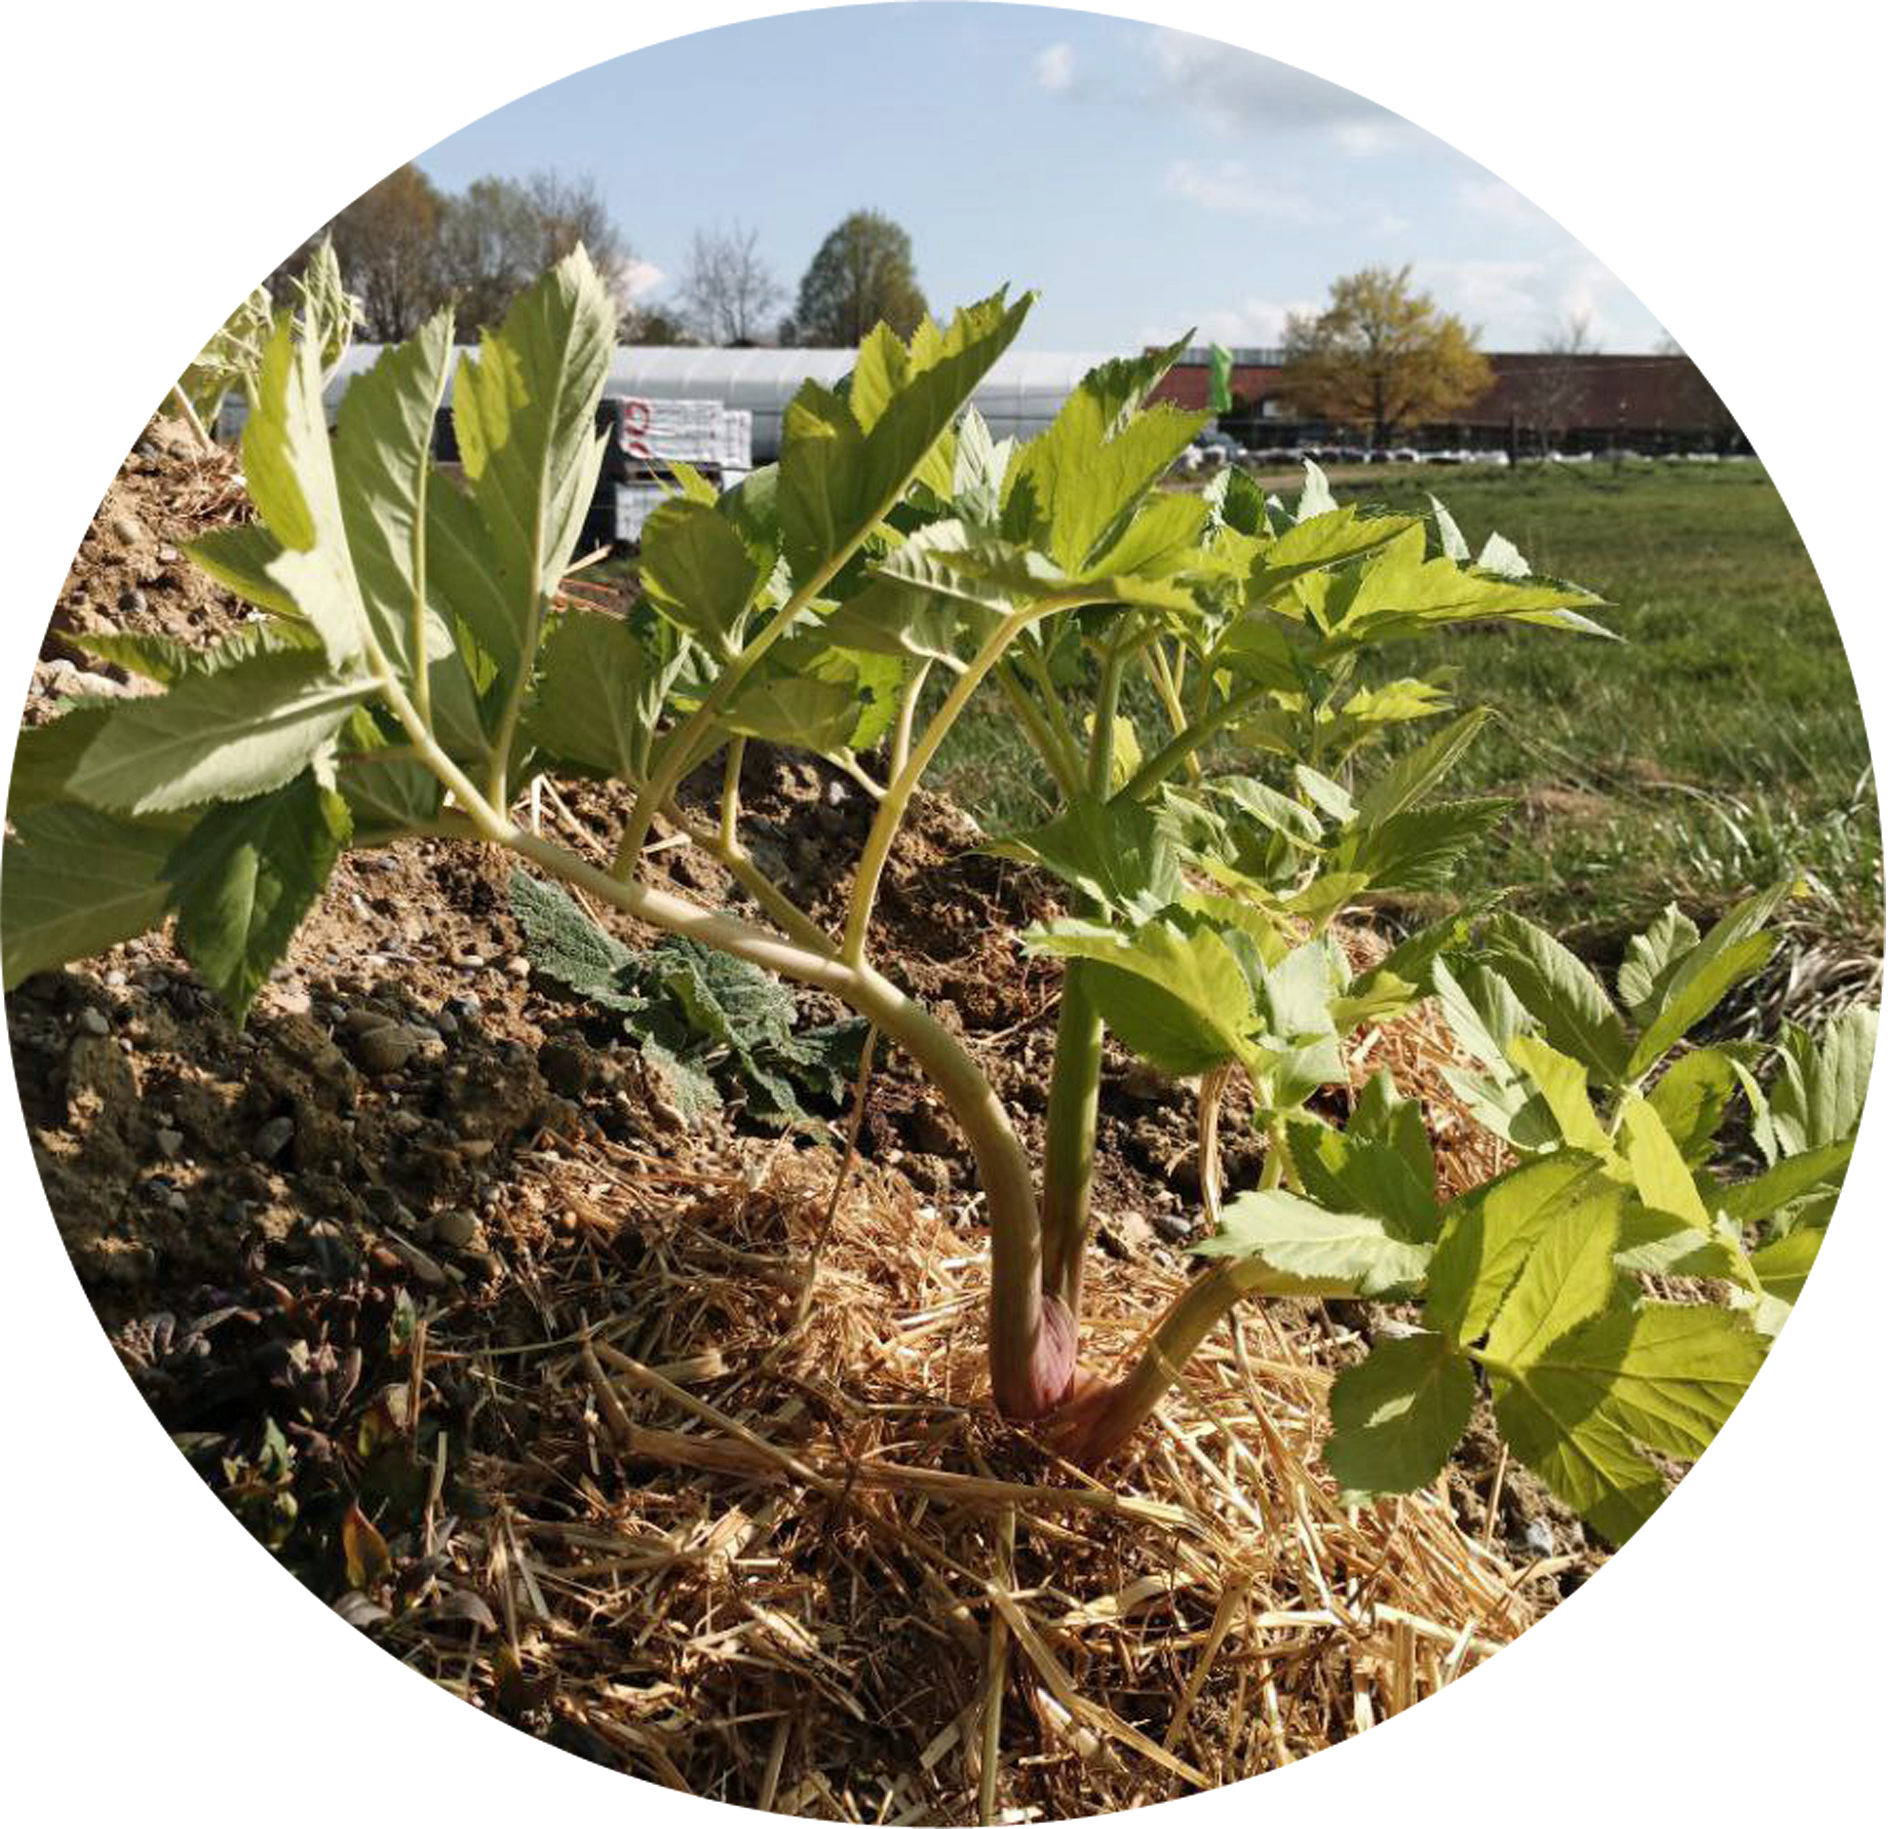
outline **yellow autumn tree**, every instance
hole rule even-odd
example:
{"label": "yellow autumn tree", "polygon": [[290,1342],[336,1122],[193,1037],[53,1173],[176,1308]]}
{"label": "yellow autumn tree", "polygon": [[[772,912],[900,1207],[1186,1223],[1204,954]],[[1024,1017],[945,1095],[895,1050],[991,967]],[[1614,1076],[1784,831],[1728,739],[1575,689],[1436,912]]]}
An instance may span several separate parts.
{"label": "yellow autumn tree", "polygon": [[1370,267],[1333,282],[1327,308],[1316,315],[1290,314],[1285,331],[1286,364],[1281,388],[1301,412],[1369,430],[1374,444],[1383,445],[1394,428],[1433,421],[1480,398],[1494,383],[1492,368],[1476,346],[1475,335],[1456,315],[1441,312],[1431,295],[1412,290],[1409,268]]}

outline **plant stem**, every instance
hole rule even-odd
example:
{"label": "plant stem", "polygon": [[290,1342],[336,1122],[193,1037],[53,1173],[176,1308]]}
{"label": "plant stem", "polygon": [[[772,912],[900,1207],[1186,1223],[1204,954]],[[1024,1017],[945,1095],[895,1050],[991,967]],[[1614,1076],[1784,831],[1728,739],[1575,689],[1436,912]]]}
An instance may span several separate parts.
{"label": "plant stem", "polygon": [[972,1056],[932,1015],[868,965],[847,962],[794,944],[734,917],[704,910],[666,891],[618,877],[510,823],[502,841],[523,857],[641,921],[687,937],[839,998],[912,1056],[957,1119],[972,1149],[986,1200],[992,1239],[990,1346],[994,1398],[1001,1413],[1021,1419],[1039,1414],[1048,1404],[1032,1377],[1043,1324],[1041,1247],[1036,1193],[1028,1158],[1001,1103]]}
{"label": "plant stem", "polygon": [[1080,1464],[1097,1465],[1115,1455],[1153,1411],[1207,1335],[1247,1290],[1274,1274],[1263,1265],[1250,1260],[1221,1262],[1186,1286],[1145,1339],[1135,1365],[1116,1385],[1092,1390],[1072,1402],[1053,1422],[1053,1432],[1061,1449]]}
{"label": "plant stem", "polygon": [[1045,1290],[1061,1299],[1073,1318],[1080,1317],[1084,1259],[1093,1186],[1096,1125],[1104,1024],[1087,985],[1083,961],[1071,960],[1065,967],[1046,1119],[1043,1204]]}
{"label": "plant stem", "polygon": [[1229,696],[1143,763],[1141,767],[1113,797],[1126,803],[1142,800],[1222,730],[1260,702],[1270,689],[1264,685],[1253,685]]}
{"label": "plant stem", "polygon": [[747,738],[738,735],[730,742],[725,758],[724,782],[720,806],[719,838],[721,847],[729,854],[739,851],[737,832],[740,813],[740,775]]}
{"label": "plant stem", "polygon": [[1012,642],[1035,621],[1096,599],[1075,596],[1044,599],[1011,612],[987,639],[972,662],[955,681],[950,693],[915,745],[904,766],[887,788],[862,852],[855,879],[842,946],[843,958],[856,965],[863,961],[866,935],[878,889],[897,832],[924,770],[983,679],[1000,662]]}
{"label": "plant stem", "polygon": [[215,443],[192,404],[184,393],[181,382],[172,386],[171,398],[179,409],[206,455],[216,451]]}

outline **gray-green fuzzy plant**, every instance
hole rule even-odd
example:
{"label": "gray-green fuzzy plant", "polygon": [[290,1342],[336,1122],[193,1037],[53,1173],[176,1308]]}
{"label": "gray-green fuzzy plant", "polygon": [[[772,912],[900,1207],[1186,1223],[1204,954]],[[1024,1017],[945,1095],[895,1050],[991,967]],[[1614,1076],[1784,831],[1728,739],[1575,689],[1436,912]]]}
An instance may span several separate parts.
{"label": "gray-green fuzzy plant", "polygon": [[[422,834],[480,841],[638,921],[835,996],[906,1053],[955,1115],[975,1156],[991,1233],[989,1368],[997,1409],[1093,1464],[1118,1451],[1207,1333],[1242,1296],[1387,1298],[1421,1305],[1421,1322],[1336,1381],[1329,1463],[1351,1493],[1405,1491],[1436,1476],[1485,1381],[1512,1447],[1602,1531],[1624,1538],[1660,1499],[1663,1465],[1698,1454],[1746,1387],[1809,1263],[1854,1134],[1871,1029],[1860,1016],[1816,1040],[1788,1035],[1776,1073],[1730,1049],[1674,1050],[1769,950],[1763,896],[1702,937],[1674,915],[1636,942],[1618,985],[1626,1015],[1556,940],[1509,916],[1471,909],[1411,937],[1372,970],[1354,971],[1334,924],[1380,895],[1441,887],[1502,812],[1498,801],[1438,797],[1485,714],[1451,711],[1446,674],[1387,665],[1409,646],[1470,622],[1596,633],[1589,592],[1541,576],[1501,539],[1472,556],[1451,520],[1336,507],[1316,470],[1290,509],[1232,471],[1197,493],[1164,484],[1202,417],[1148,399],[1176,349],[1103,365],[1036,439],[995,441],[968,402],[1031,308],[996,295],[904,340],[876,329],[840,389],[807,382],[785,412],[782,458],[720,496],[687,468],[645,532],[637,619],[569,606],[558,595],[600,467],[595,417],[615,331],[613,306],[581,251],[552,270],[458,368],[452,397],[466,486],[437,474],[428,443],[455,356],[445,313],[351,385],[330,439],[316,343],[278,321],[260,355],[242,458],[259,521],[207,535],[192,557],[269,619],[209,654],[122,636],[112,654],[167,688],[148,698],[85,702],[23,738],[12,786],[2,917],[7,984],[174,919],[180,945],[240,1017],[344,849]],[[876,962],[874,905],[902,820],[939,745],[978,692],[1001,693],[1056,786],[1054,817],[997,843],[1064,882],[1070,913],[1019,937],[1065,973],[1045,1148],[1034,1163],[976,1058]],[[1103,1034],[1198,1090],[1208,1262],[1115,1376],[1079,1361]],[[877,802],[838,932],[798,908],[743,849],[743,746],[758,738],[828,758]],[[1422,1114],[1380,1075],[1337,1128],[1310,1108],[1322,1088],[1347,1095],[1357,1037],[1435,993],[1481,1068],[1465,1095],[1521,1159],[1486,1188],[1440,1203]],[[634,795],[608,868],[541,838],[512,809],[539,772],[616,778]],[[729,870],[750,912],[708,911],[650,877],[644,855],[658,817]],[[1216,1142],[1226,1087],[1242,1075],[1267,1149],[1259,1185],[1224,1197]],[[1758,1112],[1763,1174],[1729,1178],[1715,1140],[1736,1095]],[[1152,680],[1169,734],[1143,752],[1120,708],[1132,672]],[[713,766],[723,785],[712,817],[678,803],[684,781]],[[1437,733],[1384,760],[1388,731],[1436,717]]]}

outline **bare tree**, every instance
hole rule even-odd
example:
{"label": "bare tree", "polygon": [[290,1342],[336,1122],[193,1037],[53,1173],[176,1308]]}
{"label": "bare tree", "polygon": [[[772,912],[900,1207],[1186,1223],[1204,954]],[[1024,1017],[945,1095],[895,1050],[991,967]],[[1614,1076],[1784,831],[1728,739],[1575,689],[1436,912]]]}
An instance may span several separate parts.
{"label": "bare tree", "polygon": [[1578,413],[1585,395],[1584,362],[1600,351],[1589,313],[1575,310],[1540,342],[1537,361],[1523,375],[1519,402],[1522,415],[1542,457],[1557,449]]}
{"label": "bare tree", "polygon": [[723,346],[749,345],[760,339],[768,316],[787,294],[759,252],[759,231],[736,221],[731,227],[695,231],[678,290],[678,302],[684,318],[706,343]]}

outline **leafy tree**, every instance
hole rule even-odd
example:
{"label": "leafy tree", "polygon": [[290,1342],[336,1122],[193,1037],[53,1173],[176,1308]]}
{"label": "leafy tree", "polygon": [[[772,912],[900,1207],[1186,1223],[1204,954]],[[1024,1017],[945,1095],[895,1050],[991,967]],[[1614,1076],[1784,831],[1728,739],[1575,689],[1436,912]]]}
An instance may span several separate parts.
{"label": "leafy tree", "polygon": [[339,264],[361,299],[364,336],[372,342],[396,342],[410,338],[438,305],[441,295],[439,233],[446,200],[422,171],[409,162],[388,175],[344,208],[327,227]]}
{"label": "leafy tree", "polygon": [[1475,347],[1474,334],[1453,314],[1440,313],[1431,295],[1412,291],[1409,265],[1397,271],[1375,266],[1333,282],[1327,308],[1316,316],[1290,314],[1286,327],[1284,389],[1301,409],[1369,429],[1375,444],[1382,445],[1395,427],[1436,419],[1481,397],[1494,383],[1489,363]]}
{"label": "leafy tree", "polygon": [[727,229],[695,230],[678,292],[682,315],[700,338],[710,344],[728,347],[750,345],[760,339],[767,317],[785,298],[785,290],[759,253],[759,231],[737,222]]}
{"label": "leafy tree", "polygon": [[685,323],[672,312],[659,306],[633,309],[626,314],[620,326],[619,341],[627,344],[652,346],[680,346],[693,344],[696,340]]}
{"label": "leafy tree", "polygon": [[815,347],[853,347],[882,320],[898,336],[909,337],[926,314],[927,305],[914,273],[911,239],[903,228],[879,212],[863,210],[850,214],[825,239],[802,279],[791,324],[792,342]]}

